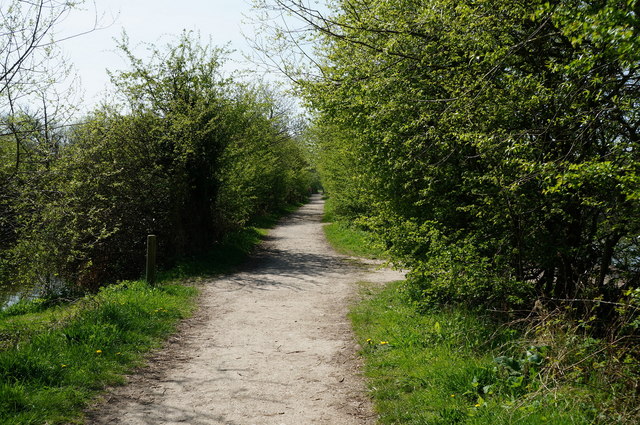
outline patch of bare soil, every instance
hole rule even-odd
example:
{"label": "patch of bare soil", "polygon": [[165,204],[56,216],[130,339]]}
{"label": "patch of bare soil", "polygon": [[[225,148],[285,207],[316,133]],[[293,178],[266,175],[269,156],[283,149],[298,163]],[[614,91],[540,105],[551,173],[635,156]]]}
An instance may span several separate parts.
{"label": "patch of bare soil", "polygon": [[187,321],[164,349],[150,359],[149,366],[130,377],[128,385],[112,389],[87,415],[89,424],[161,424],[290,425],[321,424],[331,425],[372,424],[376,422],[359,371],[356,344],[346,315],[357,289],[354,284],[359,281],[382,282],[403,278],[400,273],[361,264],[335,253],[325,241],[321,221],[323,202],[318,196],[272,230],[267,239],[241,272],[207,282],[202,287],[201,305],[195,317]]}

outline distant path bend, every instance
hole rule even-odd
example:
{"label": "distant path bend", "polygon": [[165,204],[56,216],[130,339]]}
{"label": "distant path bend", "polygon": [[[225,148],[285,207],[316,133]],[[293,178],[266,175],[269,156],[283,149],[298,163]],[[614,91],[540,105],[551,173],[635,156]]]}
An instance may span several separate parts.
{"label": "distant path bend", "polygon": [[376,423],[358,369],[357,350],[346,314],[355,293],[355,282],[364,280],[384,282],[403,278],[400,273],[357,264],[334,252],[325,241],[321,222],[323,202],[317,194],[312,200],[273,229],[258,252],[241,272],[204,283],[199,311],[139,375],[132,376],[129,385],[113,389],[105,396],[105,401],[89,412],[88,424],[295,425],[369,425]]}

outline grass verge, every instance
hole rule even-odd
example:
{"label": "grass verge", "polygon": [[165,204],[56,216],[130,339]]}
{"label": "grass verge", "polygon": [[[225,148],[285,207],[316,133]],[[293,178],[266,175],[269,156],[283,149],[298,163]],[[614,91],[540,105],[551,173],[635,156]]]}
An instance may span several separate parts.
{"label": "grass verge", "polygon": [[348,223],[338,221],[324,225],[324,231],[327,239],[334,249],[341,254],[371,258],[381,259],[386,257],[384,250],[376,244],[371,234],[368,232]]}
{"label": "grass verge", "polygon": [[71,304],[38,309],[44,303],[34,303],[31,313],[23,311],[18,314],[12,309],[5,310],[2,320],[5,333],[8,328],[14,344],[0,352],[0,424],[31,424],[79,422],[81,411],[96,392],[108,385],[123,383],[123,374],[142,363],[142,354],[158,346],[174,329],[178,321],[191,313],[196,292],[195,288],[178,285],[151,287],[137,280],[107,287],[97,294],[83,298]]}
{"label": "grass verge", "polygon": [[541,378],[541,371],[549,365],[548,347],[524,345],[518,332],[493,322],[485,315],[455,307],[422,314],[417,310],[402,289],[403,282],[396,282],[384,288],[363,284],[364,300],[352,310],[350,315],[365,358],[365,371],[381,424],[451,425],[456,424],[491,425],[512,424],[525,425],[554,424],[558,425],[608,423],[598,408],[608,396],[589,382],[554,382],[552,387],[547,387]]}
{"label": "grass verge", "polygon": [[124,383],[124,374],[143,364],[145,353],[159,346],[175,329],[180,320],[189,316],[195,307],[198,288],[185,285],[185,281],[212,276],[229,271],[238,266],[282,216],[295,210],[298,206],[293,206],[254,221],[251,226],[230,235],[210,252],[182,262],[173,269],[159,274],[159,285],[151,287],[142,281],[129,281],[103,288],[98,294],[85,296],[72,302],[42,299],[19,303],[0,312],[0,423],[9,425],[83,423],[82,411],[105,386]]}

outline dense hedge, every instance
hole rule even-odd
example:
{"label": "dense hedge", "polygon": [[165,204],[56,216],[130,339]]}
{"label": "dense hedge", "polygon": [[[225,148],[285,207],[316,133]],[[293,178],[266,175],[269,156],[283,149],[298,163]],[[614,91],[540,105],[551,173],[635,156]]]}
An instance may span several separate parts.
{"label": "dense hedge", "polygon": [[[279,107],[266,88],[243,85],[223,76],[220,69],[225,52],[202,45],[189,34],[183,34],[176,44],[163,49],[153,48],[148,62],[137,59],[124,42],[120,47],[131,63],[130,70],[112,73],[118,101],[98,109],[63,134],[65,140],[47,154],[47,162],[33,165],[35,173],[21,172],[0,206],[13,213],[13,219],[1,221],[4,246],[5,269],[9,267],[23,279],[62,279],[85,288],[92,288],[117,279],[138,277],[143,269],[146,234],[158,234],[160,264],[169,264],[179,258],[205,251],[229,232],[243,226],[252,218],[305,199],[312,188],[312,173],[284,115],[272,113]],[[38,144],[38,132],[32,132],[33,143]]]}
{"label": "dense hedge", "polygon": [[398,261],[410,268],[414,289],[428,301],[437,298],[478,303],[511,304],[519,299],[532,303],[536,295],[549,299],[601,299],[616,302],[639,283],[640,202],[639,76],[640,51],[637,1],[557,2],[497,0],[483,1],[332,1],[332,14],[319,13],[294,1],[278,0],[277,5],[307,19],[317,42],[321,74],[311,79],[300,78],[309,105],[316,111],[316,128],[308,134],[319,146],[319,167],[336,213],[376,230]]}

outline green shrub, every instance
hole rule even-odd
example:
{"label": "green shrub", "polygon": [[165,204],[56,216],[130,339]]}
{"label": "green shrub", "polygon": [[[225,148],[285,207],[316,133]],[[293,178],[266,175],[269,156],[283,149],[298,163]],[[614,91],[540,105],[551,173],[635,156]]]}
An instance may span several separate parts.
{"label": "green shrub", "polygon": [[395,229],[384,231],[384,236],[388,242],[393,258],[409,269],[407,288],[414,300],[418,302],[425,308],[433,308],[443,304],[461,304],[471,307],[498,307],[503,309],[518,308],[531,304],[534,288],[532,284],[516,280],[510,266],[501,263],[500,257],[489,258],[483,252],[484,243],[469,237],[447,237],[432,223],[425,223],[418,225],[411,221],[397,222]]}
{"label": "green shrub", "polygon": [[114,103],[96,110],[67,132],[65,143],[32,185],[17,194],[10,205],[18,228],[15,239],[0,256],[0,263],[10,263],[22,281],[34,282],[55,277],[80,290],[96,290],[99,286],[125,279],[139,278],[143,269],[146,235],[156,234],[158,242],[158,264],[166,270],[181,259],[205,254],[229,234],[243,228],[255,217],[277,211],[284,206],[305,200],[310,193],[313,177],[302,148],[289,131],[285,113],[272,114],[277,107],[277,97],[263,87],[243,85],[223,75],[221,69],[225,54],[224,50],[201,44],[192,34],[185,33],[164,50],[150,45],[151,54],[147,62],[137,59],[124,41],[119,47],[130,62],[130,69],[112,73],[112,79],[122,104]]}

